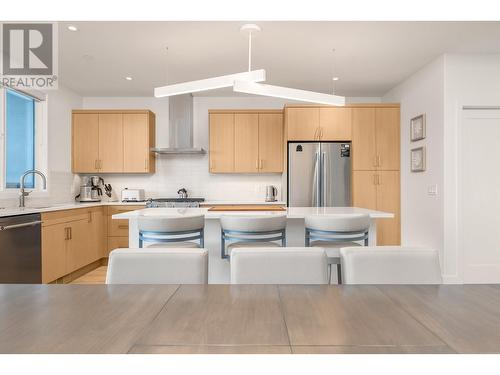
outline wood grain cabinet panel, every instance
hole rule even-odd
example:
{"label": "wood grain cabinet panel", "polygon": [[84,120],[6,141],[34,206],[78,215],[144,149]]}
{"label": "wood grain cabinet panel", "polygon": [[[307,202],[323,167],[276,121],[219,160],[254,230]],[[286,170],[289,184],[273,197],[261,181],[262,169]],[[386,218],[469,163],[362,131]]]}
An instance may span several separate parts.
{"label": "wood grain cabinet panel", "polygon": [[287,139],[291,141],[293,140],[304,141],[309,141],[319,140],[320,130],[320,110],[316,107],[305,107],[301,108],[286,108],[287,134]]}
{"label": "wood grain cabinet panel", "polygon": [[57,279],[65,275],[66,273],[66,246],[68,229],[68,225],[65,223],[58,224],[42,227],[42,283],[48,283]]}
{"label": "wood grain cabinet panel", "polygon": [[99,171],[102,173],[110,173],[123,172],[123,114],[100,113],[99,116]]}
{"label": "wood grain cabinet panel", "polygon": [[400,114],[399,109],[391,108],[375,108],[376,137],[377,163],[377,169],[382,170],[400,170]]}
{"label": "wood grain cabinet panel", "polygon": [[148,114],[123,114],[123,166],[124,172],[131,173],[143,173],[149,171],[149,158],[150,154],[149,145],[149,133]]}
{"label": "wood grain cabinet panel", "polygon": [[210,115],[209,135],[210,151],[209,149],[210,164],[209,168],[211,173],[223,173],[234,172],[234,113],[215,113]]}
{"label": "wood grain cabinet panel", "polygon": [[320,141],[350,141],[352,138],[352,108],[340,108],[322,107],[319,109]]}
{"label": "wood grain cabinet panel", "polygon": [[259,171],[259,115],[254,113],[246,114],[234,114],[234,172],[239,173],[255,173]]}
{"label": "wood grain cabinet panel", "polygon": [[98,139],[99,135],[99,129],[98,114],[87,114],[79,113],[77,114],[72,114],[72,171],[75,173],[94,173],[98,171],[99,147],[99,143]]}
{"label": "wood grain cabinet panel", "polygon": [[395,217],[391,219],[385,219],[377,221],[377,243],[380,245],[400,245],[400,176],[399,171],[379,171],[377,174],[377,210],[394,213]]}
{"label": "wood grain cabinet panel", "polygon": [[354,207],[358,207],[370,209],[377,209],[377,200],[376,177],[376,173],[369,171],[352,171],[352,204]]}
{"label": "wood grain cabinet panel", "polygon": [[353,170],[375,170],[377,166],[376,135],[375,118],[375,108],[352,108],[352,166]]}
{"label": "wood grain cabinet panel", "polygon": [[259,116],[259,142],[259,166],[260,172],[269,173],[281,173],[283,170],[283,114],[263,114],[262,112]]}

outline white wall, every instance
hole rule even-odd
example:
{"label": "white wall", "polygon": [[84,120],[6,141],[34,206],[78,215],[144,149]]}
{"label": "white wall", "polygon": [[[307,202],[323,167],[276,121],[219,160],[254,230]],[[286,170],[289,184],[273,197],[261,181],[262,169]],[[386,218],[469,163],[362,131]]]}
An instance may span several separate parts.
{"label": "white wall", "polygon": [[462,106],[500,106],[500,54],[476,54],[472,55],[456,54],[446,54],[445,59],[445,85],[444,124],[444,179],[445,189],[444,212],[445,258],[445,264],[452,281],[462,282],[462,256],[459,252],[458,233],[459,210],[457,193],[459,164],[458,159],[460,152],[458,140],[462,114]]}
{"label": "white wall", "polygon": [[[463,282],[462,266],[464,258],[460,252],[460,245],[458,241],[458,224],[460,217],[458,202],[458,175],[460,168],[458,162],[460,153],[459,140],[463,106],[500,106],[500,54],[446,54],[432,62],[383,96],[383,102],[401,102],[401,148],[402,240],[403,244],[418,244],[432,246],[440,250],[442,268],[445,282]],[[416,174],[409,173],[409,149],[415,146],[409,142],[409,118],[424,112],[427,116],[427,139],[413,143],[419,145],[426,145],[428,163],[427,172]],[[438,184],[438,196],[432,197],[426,194],[428,185]]]}
{"label": "white wall", "polygon": [[[444,179],[443,172],[444,92],[444,56],[429,64],[384,95],[382,101],[387,102],[399,102],[401,106],[401,211],[402,245],[413,245],[428,246],[438,250],[443,264],[444,252],[444,239],[443,196],[442,192]],[[420,146],[425,146],[427,154],[427,166],[425,172],[410,173],[410,149]],[[410,142],[410,119],[421,114],[425,114],[427,130],[426,139],[415,142]],[[436,184],[438,188],[437,196],[428,196],[428,187]],[[449,271],[443,266],[444,274]]]}

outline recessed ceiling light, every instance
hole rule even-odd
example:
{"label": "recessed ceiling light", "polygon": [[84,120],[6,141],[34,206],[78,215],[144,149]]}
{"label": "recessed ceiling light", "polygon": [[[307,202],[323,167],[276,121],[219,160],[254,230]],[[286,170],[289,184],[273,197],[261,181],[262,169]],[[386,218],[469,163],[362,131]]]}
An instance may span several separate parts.
{"label": "recessed ceiling light", "polygon": [[124,78],[126,79],[124,80],[131,81],[134,79],[132,77],[128,76]]}
{"label": "recessed ceiling light", "polygon": [[334,81],[338,81],[339,79],[339,77],[333,77],[332,81],[333,80]]}
{"label": "recessed ceiling light", "polygon": [[69,31],[75,32],[79,30],[78,29],[77,27],[73,25],[70,25],[67,27]]}

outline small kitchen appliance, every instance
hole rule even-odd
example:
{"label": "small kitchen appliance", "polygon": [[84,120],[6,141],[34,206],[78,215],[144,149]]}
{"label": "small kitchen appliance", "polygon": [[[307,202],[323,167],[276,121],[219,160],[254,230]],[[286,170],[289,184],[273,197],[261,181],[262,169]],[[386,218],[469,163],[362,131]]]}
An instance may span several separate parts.
{"label": "small kitchen appliance", "polygon": [[268,202],[273,202],[277,201],[277,194],[278,192],[276,187],[272,185],[267,185],[266,188],[266,196],[265,201]]}
{"label": "small kitchen appliance", "polygon": [[126,188],[122,190],[121,195],[121,201],[124,202],[144,202],[145,200],[145,193],[144,189],[130,189]]}

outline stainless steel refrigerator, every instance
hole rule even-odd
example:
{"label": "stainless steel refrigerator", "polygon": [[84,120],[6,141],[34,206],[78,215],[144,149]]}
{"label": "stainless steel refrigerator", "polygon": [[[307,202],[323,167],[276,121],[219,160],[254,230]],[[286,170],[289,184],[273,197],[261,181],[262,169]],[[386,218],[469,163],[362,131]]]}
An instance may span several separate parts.
{"label": "stainless steel refrigerator", "polygon": [[288,188],[287,201],[289,207],[344,207],[351,206],[351,142],[288,142]]}

